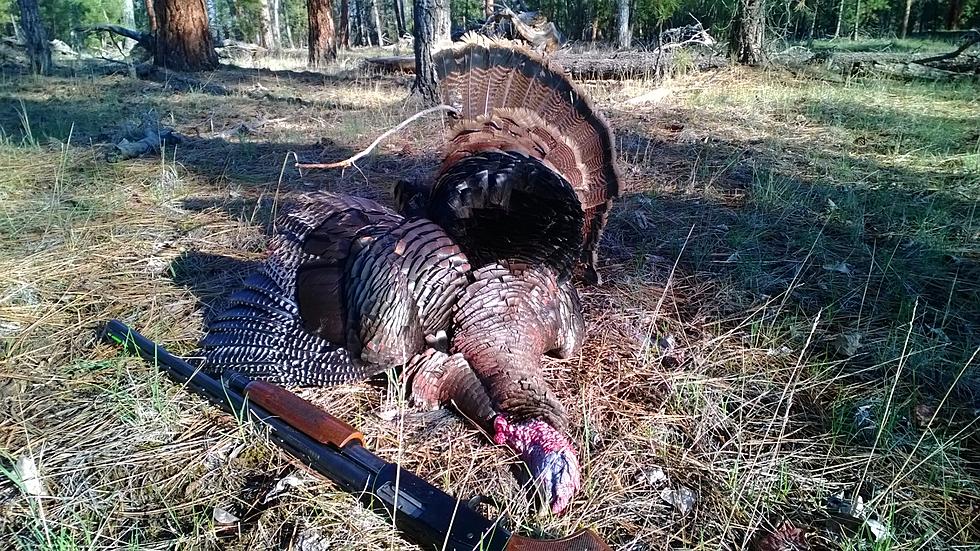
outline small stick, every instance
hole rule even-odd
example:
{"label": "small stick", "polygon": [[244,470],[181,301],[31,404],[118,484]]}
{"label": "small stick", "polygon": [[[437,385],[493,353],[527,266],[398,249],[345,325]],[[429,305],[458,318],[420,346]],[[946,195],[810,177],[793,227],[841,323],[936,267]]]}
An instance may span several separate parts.
{"label": "small stick", "polygon": [[331,163],[301,163],[297,162],[294,166],[299,169],[321,169],[344,168],[355,166],[355,162],[368,155],[386,138],[399,131],[414,121],[426,115],[439,111],[449,111],[458,116],[459,112],[456,108],[448,105],[443,104],[429,108],[415,114],[402,122],[395,127],[383,133],[371,144],[367,148],[351,157],[344,160]]}

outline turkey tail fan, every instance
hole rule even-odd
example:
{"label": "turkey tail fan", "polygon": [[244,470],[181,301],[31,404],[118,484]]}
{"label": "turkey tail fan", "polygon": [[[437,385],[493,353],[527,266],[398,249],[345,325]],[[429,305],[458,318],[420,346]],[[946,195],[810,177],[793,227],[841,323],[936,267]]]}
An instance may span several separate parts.
{"label": "turkey tail fan", "polygon": [[[585,278],[596,283],[595,253],[612,199],[618,195],[620,176],[616,163],[615,142],[609,124],[594,107],[585,93],[560,66],[518,43],[469,33],[455,46],[440,51],[434,57],[443,101],[459,109],[461,120],[452,131],[437,187],[450,183],[442,178],[456,162],[482,151],[499,151],[527,156],[554,171],[573,189],[581,210],[581,223],[576,223],[579,236],[575,256],[585,264]],[[541,216],[549,213],[528,211],[524,215]],[[434,188],[432,205],[439,190]]]}

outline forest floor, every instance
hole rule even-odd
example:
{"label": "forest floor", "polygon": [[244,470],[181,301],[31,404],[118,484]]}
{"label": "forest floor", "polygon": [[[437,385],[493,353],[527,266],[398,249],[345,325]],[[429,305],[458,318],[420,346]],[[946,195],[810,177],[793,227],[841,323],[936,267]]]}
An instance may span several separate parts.
{"label": "forest floor", "polygon": [[[364,431],[369,448],[464,498],[481,492],[497,499],[521,534],[557,537],[591,526],[617,549],[777,549],[768,533],[830,549],[976,549],[980,542],[980,245],[980,94],[975,86],[851,78],[840,82],[800,78],[784,71],[734,68],[666,80],[584,83],[613,124],[626,182],[601,247],[603,286],[582,289],[589,338],[579,358],[546,362],[549,376],[567,408],[584,465],[584,487],[565,516],[536,518],[509,467],[516,461],[453,414],[419,416],[382,382],[298,391]],[[400,178],[425,178],[438,160],[443,121],[434,117],[392,138],[356,170],[296,172],[293,159],[339,161],[419,109],[407,77],[374,75],[347,68],[326,74],[224,67],[206,78],[228,94],[115,76],[75,75],[35,79],[6,69],[0,81],[0,547],[23,549],[398,549],[407,546],[389,526],[324,480],[306,474],[275,446],[174,384],[147,364],[97,340],[96,332],[107,319],[119,318],[176,353],[191,353],[207,319],[262,257],[274,215],[299,194],[319,189],[356,193],[390,203],[390,188]],[[107,163],[105,147],[130,131],[148,113],[188,138],[155,157]],[[218,136],[246,122],[252,131]]]}

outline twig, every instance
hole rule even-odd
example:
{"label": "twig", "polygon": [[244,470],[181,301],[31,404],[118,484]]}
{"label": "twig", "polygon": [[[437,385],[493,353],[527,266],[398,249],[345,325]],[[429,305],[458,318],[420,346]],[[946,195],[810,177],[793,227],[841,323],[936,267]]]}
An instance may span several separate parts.
{"label": "twig", "polygon": [[356,167],[356,162],[369,154],[386,138],[399,131],[414,121],[426,115],[440,111],[448,111],[458,115],[459,113],[457,109],[448,105],[443,104],[429,108],[419,112],[405,120],[393,128],[383,133],[371,144],[365,149],[351,157],[344,160],[331,163],[296,163],[294,166],[299,169],[326,169]]}

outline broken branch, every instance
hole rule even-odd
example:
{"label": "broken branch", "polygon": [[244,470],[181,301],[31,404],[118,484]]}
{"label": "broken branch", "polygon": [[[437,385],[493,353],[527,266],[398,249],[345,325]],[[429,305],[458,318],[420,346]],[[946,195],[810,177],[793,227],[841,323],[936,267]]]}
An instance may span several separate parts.
{"label": "broken branch", "polygon": [[150,34],[116,25],[108,24],[100,24],[75,29],[76,31],[85,33],[104,32],[117,35],[134,40],[142,48],[152,53],[155,48],[154,37]]}
{"label": "broken branch", "polygon": [[974,29],[965,34],[963,44],[958,48],[952,52],[916,60],[913,62],[922,65],[952,59],[957,57],[966,50],[980,41],[980,30]]}
{"label": "broken branch", "polygon": [[347,168],[355,165],[357,161],[371,153],[383,140],[397,132],[416,120],[424,116],[435,112],[444,111],[448,111],[456,115],[460,114],[457,109],[448,105],[442,104],[437,106],[429,108],[419,112],[405,120],[393,128],[383,133],[371,144],[365,149],[349,158],[339,161],[331,163],[301,163],[297,162],[294,166],[299,169],[322,169]]}

